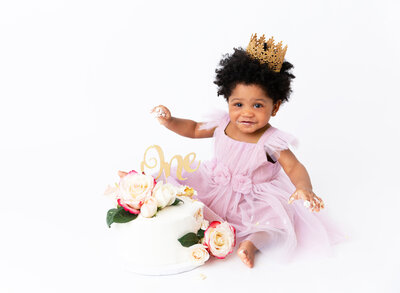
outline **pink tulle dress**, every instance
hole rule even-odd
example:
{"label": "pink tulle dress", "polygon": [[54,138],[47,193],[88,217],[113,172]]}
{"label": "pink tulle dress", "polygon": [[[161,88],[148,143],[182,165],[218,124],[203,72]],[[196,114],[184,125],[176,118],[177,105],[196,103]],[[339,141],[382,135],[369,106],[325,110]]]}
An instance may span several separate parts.
{"label": "pink tulle dress", "polygon": [[[296,143],[294,137],[271,126],[266,130],[257,143],[248,143],[235,140],[225,135],[225,130],[230,120],[228,114],[224,113],[216,123],[217,127],[214,132],[215,146],[215,157],[210,161],[201,163],[200,167],[196,172],[183,174],[189,179],[178,182],[190,186],[197,190],[197,198],[201,201],[218,216],[227,221],[236,228],[238,241],[251,240],[261,252],[270,253],[277,253],[287,259],[294,255],[294,251],[306,250],[331,253],[331,245],[340,241],[343,237],[339,230],[331,224],[325,214],[324,210],[318,213],[312,212],[305,207],[302,200],[297,200],[288,205],[288,200],[295,188],[277,160],[281,151]],[[267,153],[273,160],[267,160]]]}

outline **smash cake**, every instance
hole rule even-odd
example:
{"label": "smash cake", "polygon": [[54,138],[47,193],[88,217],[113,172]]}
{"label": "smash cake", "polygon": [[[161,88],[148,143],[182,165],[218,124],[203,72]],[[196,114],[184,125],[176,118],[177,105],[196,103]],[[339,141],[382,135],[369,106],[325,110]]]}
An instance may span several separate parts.
{"label": "smash cake", "polygon": [[160,275],[175,274],[190,270],[202,265],[212,256],[223,259],[233,251],[235,244],[235,228],[228,223],[221,221],[214,221],[210,222],[204,218],[204,211],[205,207],[203,203],[195,199],[196,192],[192,187],[158,181],[152,176],[134,171],[131,171],[120,179],[120,182],[108,187],[105,194],[110,195],[115,199],[116,207],[107,212],[107,224],[111,229],[117,246],[116,251],[125,264],[127,269],[132,272],[147,275]]}

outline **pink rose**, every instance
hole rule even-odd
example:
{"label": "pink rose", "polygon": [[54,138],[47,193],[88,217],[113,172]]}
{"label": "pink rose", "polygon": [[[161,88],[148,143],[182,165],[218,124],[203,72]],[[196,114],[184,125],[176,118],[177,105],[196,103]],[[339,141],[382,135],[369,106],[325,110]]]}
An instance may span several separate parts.
{"label": "pink rose", "polygon": [[117,202],[119,206],[123,207],[124,210],[129,212],[133,214],[139,214],[140,212],[140,210],[132,206],[127,202],[122,201],[121,199],[117,199]]}
{"label": "pink rose", "polygon": [[206,230],[204,234],[204,245],[206,245],[210,254],[220,259],[225,258],[228,254],[232,253],[236,243],[236,232],[234,227],[227,222],[222,223],[218,221],[213,221]]}
{"label": "pink rose", "polygon": [[116,196],[119,204],[126,210],[134,214],[138,214],[141,207],[147,198],[151,197],[152,191],[155,185],[155,181],[153,177],[145,174],[140,174],[135,171],[130,171],[126,176],[122,177],[118,186],[118,191]]}

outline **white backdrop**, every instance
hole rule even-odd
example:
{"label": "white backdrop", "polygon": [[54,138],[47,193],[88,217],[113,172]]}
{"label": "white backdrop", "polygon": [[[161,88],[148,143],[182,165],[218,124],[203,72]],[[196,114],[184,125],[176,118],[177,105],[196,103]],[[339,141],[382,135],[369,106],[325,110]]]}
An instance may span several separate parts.
{"label": "white backdrop", "polygon": [[[399,163],[398,72],[400,49],[398,7],[395,1],[153,1],[16,1],[0,2],[0,176],[1,180],[0,217],[0,292],[105,292],[120,291],[135,292],[146,288],[150,292],[168,288],[177,291],[228,290],[234,292],[259,289],[275,292],[400,292],[399,214],[398,169]],[[257,260],[254,270],[247,269],[235,255],[223,261],[212,261],[197,270],[170,277],[142,277],[126,272],[113,252],[114,242],[105,223],[105,215],[111,204],[102,194],[107,184],[118,181],[116,170],[138,169],[145,149],[152,144],[162,145],[167,157],[195,152],[202,161],[212,157],[212,140],[192,140],[178,136],[159,126],[148,112],[152,107],[161,103],[169,106],[174,116],[201,120],[214,109],[226,109],[225,101],[216,95],[215,69],[223,53],[233,53],[233,47],[245,47],[252,33],[271,35],[288,45],[287,59],[295,65],[292,98],[271,122],[274,126],[297,136],[301,144],[294,152],[309,170],[316,193],[323,198],[332,217],[346,229],[349,241],[335,247],[335,257],[315,260],[301,260],[285,265]]]}

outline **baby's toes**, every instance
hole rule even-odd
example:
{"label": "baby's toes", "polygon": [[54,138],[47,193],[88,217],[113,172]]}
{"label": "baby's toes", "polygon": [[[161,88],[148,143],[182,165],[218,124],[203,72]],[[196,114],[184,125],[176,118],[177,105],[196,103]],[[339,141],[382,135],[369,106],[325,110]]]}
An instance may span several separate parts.
{"label": "baby's toes", "polygon": [[245,260],[248,259],[248,254],[246,250],[244,249],[239,249],[237,252],[238,255],[243,262]]}
{"label": "baby's toes", "polygon": [[238,255],[244,264],[251,268],[252,266],[253,268],[253,264],[252,260],[249,255],[248,251],[244,249],[240,249],[242,250],[238,250]]}

